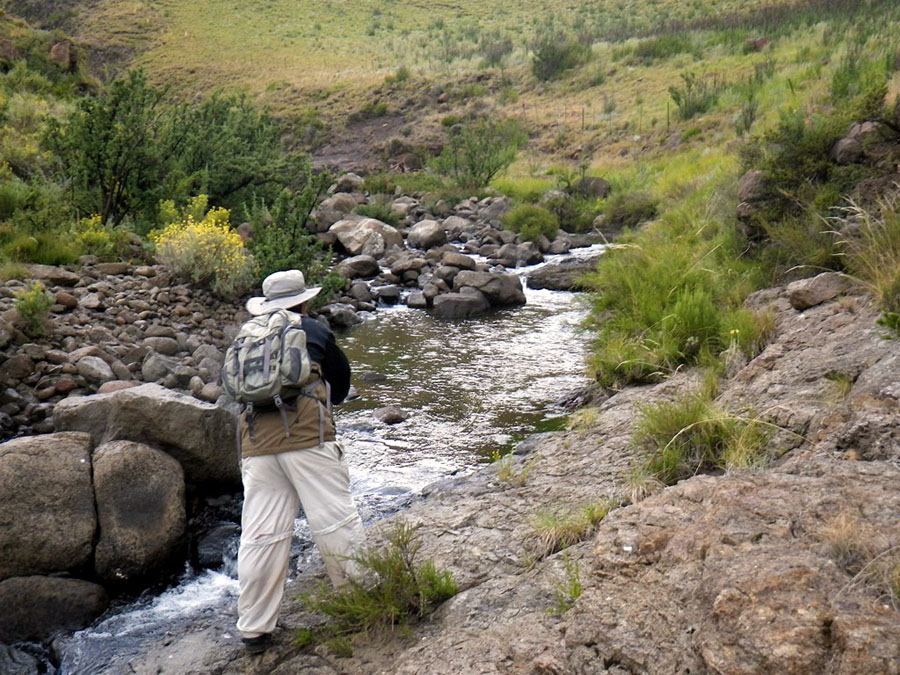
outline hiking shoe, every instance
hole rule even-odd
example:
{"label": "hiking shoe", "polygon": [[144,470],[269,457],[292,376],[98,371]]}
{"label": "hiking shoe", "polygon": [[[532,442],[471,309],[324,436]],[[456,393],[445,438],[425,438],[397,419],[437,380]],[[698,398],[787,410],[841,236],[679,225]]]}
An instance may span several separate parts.
{"label": "hiking shoe", "polygon": [[250,638],[242,638],[242,642],[247,652],[251,654],[257,654],[265,651],[271,642],[271,633],[266,633],[264,634]]}

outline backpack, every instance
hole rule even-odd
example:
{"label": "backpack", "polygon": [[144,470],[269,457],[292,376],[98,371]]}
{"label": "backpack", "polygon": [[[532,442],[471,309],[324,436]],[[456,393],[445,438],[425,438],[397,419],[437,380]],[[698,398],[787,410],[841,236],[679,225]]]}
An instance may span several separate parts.
{"label": "backpack", "polygon": [[244,405],[252,428],[252,416],[254,407],[276,406],[281,412],[285,428],[285,436],[290,435],[285,408],[290,408],[282,399],[303,395],[309,395],[307,389],[313,370],[306,345],[306,334],[302,328],[300,315],[284,310],[277,310],[273,312],[253,317],[242,325],[231,345],[226,352],[222,373],[222,384],[227,394],[234,400]]}

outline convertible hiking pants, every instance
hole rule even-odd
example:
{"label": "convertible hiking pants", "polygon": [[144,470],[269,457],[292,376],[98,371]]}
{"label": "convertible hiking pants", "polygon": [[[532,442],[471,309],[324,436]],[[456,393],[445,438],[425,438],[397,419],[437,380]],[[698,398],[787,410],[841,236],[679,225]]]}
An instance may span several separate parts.
{"label": "convertible hiking pants", "polygon": [[301,502],[307,518],[313,540],[323,557],[327,574],[335,587],[340,587],[357,575],[357,564],[349,558],[363,542],[363,527],[349,488],[349,474],[340,443],[330,441],[315,447],[274,454],[244,458],[241,465],[244,494],[242,529],[238,559],[239,592],[237,627],[244,637],[254,637],[274,630],[288,570],[293,525]]}

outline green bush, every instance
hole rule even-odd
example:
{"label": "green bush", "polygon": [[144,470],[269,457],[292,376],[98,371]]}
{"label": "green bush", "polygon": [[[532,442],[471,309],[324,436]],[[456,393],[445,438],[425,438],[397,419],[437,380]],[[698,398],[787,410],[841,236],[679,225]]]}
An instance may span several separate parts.
{"label": "green bush", "polygon": [[356,214],[376,219],[395,227],[399,227],[402,218],[393,209],[389,202],[374,201],[368,204],[358,205],[354,211]]}
{"label": "green bush", "polygon": [[557,235],[559,227],[557,217],[547,209],[533,204],[521,204],[512,208],[503,216],[502,221],[506,228],[519,233],[522,238],[531,241],[537,241],[542,235],[552,240]]}
{"label": "green bush", "polygon": [[24,332],[28,335],[34,337],[42,335],[45,329],[46,320],[54,301],[53,296],[46,290],[40,281],[32,281],[23,289],[14,292],[14,307],[18,314],[25,322]]}
{"label": "green bush", "polygon": [[722,85],[716,78],[703,77],[699,78],[693,73],[681,73],[683,84],[679,86],[674,85],[669,88],[669,92],[678,109],[678,114],[681,120],[688,120],[699,114],[706,113],[716,104]]}
{"label": "green bush", "polygon": [[346,588],[334,591],[325,583],[312,593],[306,594],[301,598],[307,607],[328,617],[330,622],[314,631],[308,629],[298,634],[297,641],[302,646],[310,646],[315,643],[338,641],[349,650],[348,636],[382,630],[389,630],[406,625],[409,621],[426,617],[442,602],[456,594],[458,586],[449,573],[438,571],[430,560],[419,563],[417,558],[421,545],[414,526],[399,521],[387,534],[387,544],[382,548],[371,546],[352,557],[370,581],[363,579],[352,580]]}
{"label": "green bush", "polygon": [[605,211],[606,220],[609,224],[619,227],[633,228],[656,217],[658,210],[658,202],[653,196],[645,192],[638,191],[617,194],[608,200]]}
{"label": "green bush", "polygon": [[581,42],[573,36],[560,32],[545,32],[537,37],[532,45],[532,72],[540,81],[546,81],[557,77],[566,71],[588,62],[592,55],[590,46]]}
{"label": "green bush", "polygon": [[486,187],[494,176],[504,170],[513,162],[519,149],[527,139],[518,122],[512,119],[502,118],[480,118],[462,123],[457,131],[451,131],[448,141],[440,155],[432,161],[433,168],[439,173],[450,178],[458,187],[470,190]]}

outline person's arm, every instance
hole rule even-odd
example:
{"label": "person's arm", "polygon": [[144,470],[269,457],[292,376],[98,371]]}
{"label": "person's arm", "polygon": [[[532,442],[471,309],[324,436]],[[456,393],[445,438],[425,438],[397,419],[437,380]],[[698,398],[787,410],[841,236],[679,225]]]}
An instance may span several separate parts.
{"label": "person's arm", "polygon": [[304,316],[302,325],[307,334],[307,347],[311,359],[319,363],[321,367],[324,379],[331,385],[331,403],[340,404],[347,396],[350,386],[351,367],[346,356],[336,343],[333,333],[323,324],[317,320]]}

